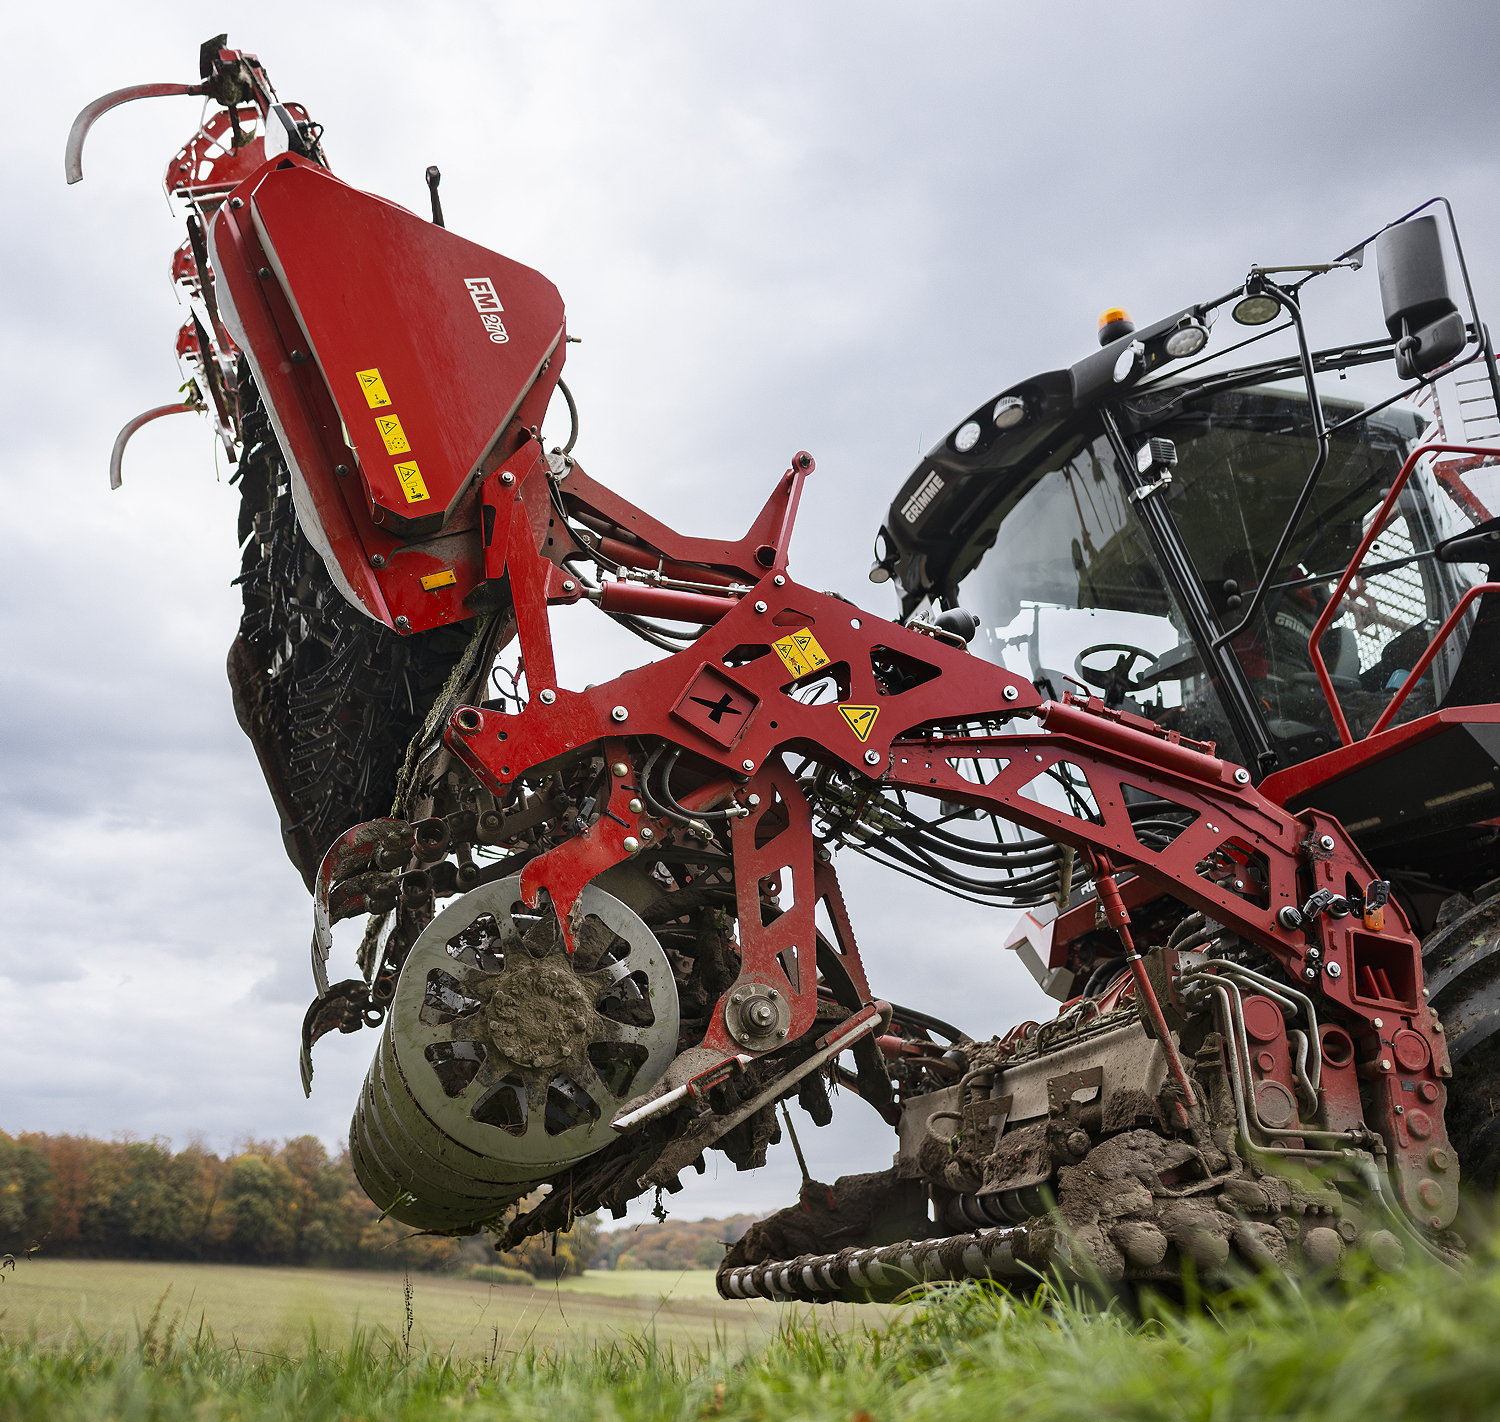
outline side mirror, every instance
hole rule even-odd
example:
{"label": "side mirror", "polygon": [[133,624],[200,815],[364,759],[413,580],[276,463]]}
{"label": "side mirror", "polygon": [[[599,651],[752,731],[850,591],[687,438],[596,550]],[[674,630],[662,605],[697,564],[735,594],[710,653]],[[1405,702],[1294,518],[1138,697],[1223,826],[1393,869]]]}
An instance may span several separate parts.
{"label": "side mirror", "polygon": [[1384,316],[1389,334],[1396,339],[1396,367],[1399,378],[1409,381],[1430,373],[1460,354],[1467,341],[1465,322],[1450,294],[1437,217],[1429,214],[1402,222],[1381,232],[1376,240],[1376,257]]}

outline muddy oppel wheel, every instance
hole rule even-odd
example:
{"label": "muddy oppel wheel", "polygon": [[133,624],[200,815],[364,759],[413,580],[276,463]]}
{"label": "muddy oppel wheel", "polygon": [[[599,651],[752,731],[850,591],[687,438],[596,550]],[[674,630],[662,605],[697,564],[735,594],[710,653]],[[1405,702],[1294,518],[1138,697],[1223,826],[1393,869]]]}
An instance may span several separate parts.
{"label": "muddy oppel wheel", "polygon": [[550,905],[528,910],[521,900],[519,876],[475,888],[444,909],[419,936],[406,961],[351,1130],[351,1153],[361,1185],[395,1219],[425,1229],[460,1229],[494,1215],[538,1181],[595,1151],[614,1137],[608,1122],[623,1104],[655,1083],[675,1053],[680,1018],[671,967],[654,935],[628,906],[593,884],[583,889],[574,918],[575,953],[568,953]]}

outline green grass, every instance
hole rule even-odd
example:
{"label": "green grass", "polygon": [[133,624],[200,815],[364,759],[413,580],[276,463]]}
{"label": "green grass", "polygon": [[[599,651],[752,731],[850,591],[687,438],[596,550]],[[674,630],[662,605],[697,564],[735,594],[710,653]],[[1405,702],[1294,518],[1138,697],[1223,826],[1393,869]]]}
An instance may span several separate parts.
{"label": "green grass", "polygon": [[822,1313],[774,1313],[765,1339],[752,1349],[675,1342],[650,1329],[631,1338],[542,1348],[537,1341],[484,1353],[426,1349],[385,1327],[332,1342],[308,1340],[284,1356],[252,1352],[206,1332],[185,1335],[158,1316],[127,1340],[0,1341],[0,1419],[179,1419],[416,1419],[464,1417],[522,1422],[704,1422],[709,1419],[797,1422],[943,1422],[1075,1422],[1091,1418],[1243,1422],[1296,1417],[1328,1422],[1480,1420],[1500,1415],[1500,1268],[1488,1259],[1455,1276],[1428,1264],[1334,1294],[1258,1281],[1217,1306],[1148,1308],[1148,1319],[1052,1295],[1021,1304],[976,1286],[950,1289],[915,1308],[870,1316],[878,1326],[840,1330]]}

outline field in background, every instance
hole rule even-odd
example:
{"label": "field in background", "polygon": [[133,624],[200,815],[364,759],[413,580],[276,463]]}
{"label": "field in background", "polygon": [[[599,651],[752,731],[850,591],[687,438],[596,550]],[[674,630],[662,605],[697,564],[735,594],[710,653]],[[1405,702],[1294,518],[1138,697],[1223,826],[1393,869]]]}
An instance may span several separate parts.
{"label": "field in background", "polygon": [[[1496,1416],[1500,1387],[1500,1270],[1489,1256],[1457,1274],[1424,1261],[1397,1275],[1370,1274],[1341,1289],[1291,1286],[1282,1280],[1255,1280],[1214,1307],[1148,1305],[1149,1318],[1060,1296],[1018,1303],[976,1285],[937,1292],[919,1307],[857,1315],[867,1326],[839,1329],[828,1312],[766,1309],[741,1313],[737,1340],[705,1348],[662,1323],[712,1329],[712,1301],[671,1296],[651,1318],[658,1300],[538,1289],[568,1322],[553,1344],[542,1347],[541,1300],[513,1299],[496,1288],[485,1325],[472,1316],[481,1305],[460,1285],[420,1279],[414,1315],[429,1337],[444,1308],[467,1331],[452,1352],[401,1337],[399,1279],[327,1275],[289,1305],[284,1271],[194,1269],[200,1307],[220,1285],[240,1290],[209,1308],[281,1307],[289,1316],[358,1297],[376,1331],[349,1333],[347,1320],[318,1343],[291,1338],[286,1352],[232,1346],[229,1335],[185,1337],[159,1319],[122,1340],[75,1335],[48,1346],[15,1340],[20,1290],[21,1268],[0,1289],[6,1320],[0,1336],[0,1422],[94,1422],[101,1417],[161,1422],[433,1422],[460,1414],[471,1422],[912,1422],[1116,1422],[1255,1422],[1294,1418],[1320,1422],[1475,1422]],[[646,1306],[646,1324],[636,1332],[594,1332],[597,1309]],[[523,1321],[499,1349],[485,1349],[481,1335],[503,1308],[520,1310]],[[130,1291],[118,1275],[110,1297],[122,1308]],[[81,1265],[53,1264],[53,1284]]]}
{"label": "field in background", "polygon": [[[156,1313],[158,1331],[168,1325],[191,1337],[202,1322],[222,1344],[280,1352],[300,1350],[312,1329],[325,1347],[342,1348],[356,1331],[405,1337],[404,1275],[396,1273],[204,1264],[32,1259],[0,1278],[0,1338],[59,1344],[74,1336],[134,1340]],[[602,1272],[531,1287],[496,1286],[430,1273],[412,1273],[412,1348],[484,1357],[536,1347],[570,1347],[653,1335],[665,1342],[706,1347],[720,1341],[731,1349],[766,1340],[787,1310],[783,1305],[722,1301],[714,1290],[712,1270],[681,1273],[641,1271]],[[889,1309],[860,1310],[835,1309],[837,1326],[876,1320]]]}

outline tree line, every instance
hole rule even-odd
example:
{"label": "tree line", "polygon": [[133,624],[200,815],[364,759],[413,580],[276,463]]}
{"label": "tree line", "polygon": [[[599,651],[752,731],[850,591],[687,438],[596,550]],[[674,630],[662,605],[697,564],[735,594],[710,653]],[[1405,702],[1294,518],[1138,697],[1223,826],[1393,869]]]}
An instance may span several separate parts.
{"label": "tree line", "polygon": [[317,1138],[305,1135],[277,1144],[252,1142],[225,1158],[192,1144],[178,1152],[162,1141],[104,1141],[82,1136],[0,1133],[0,1253],[20,1254],[39,1244],[44,1255],[452,1271],[480,1263],[508,1265],[542,1278],[583,1271],[598,1249],[593,1221],[580,1221],[565,1235],[530,1240],[519,1250],[498,1256],[479,1235],[470,1240],[422,1235],[383,1215],[358,1186],[346,1151],[332,1156]]}
{"label": "tree line", "polygon": [[687,1220],[670,1219],[624,1227],[600,1234],[594,1267],[622,1269],[679,1270],[698,1268],[716,1268],[722,1260],[727,1246],[739,1240],[759,1217],[742,1214],[719,1219]]}

